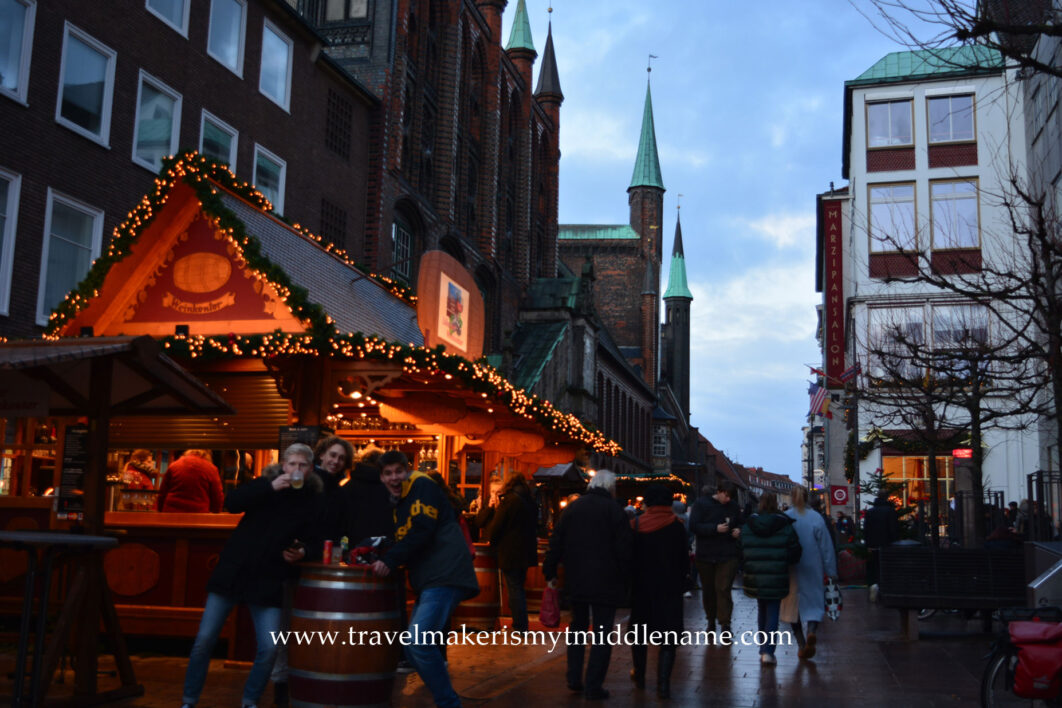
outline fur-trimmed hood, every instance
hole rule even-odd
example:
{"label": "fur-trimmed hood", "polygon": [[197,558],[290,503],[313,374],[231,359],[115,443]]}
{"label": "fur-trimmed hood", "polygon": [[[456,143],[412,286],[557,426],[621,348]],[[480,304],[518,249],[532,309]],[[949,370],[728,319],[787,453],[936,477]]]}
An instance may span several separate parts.
{"label": "fur-trimmed hood", "polygon": [[[324,484],[320,477],[311,470],[305,474],[304,488],[315,494],[323,493],[324,489]],[[271,481],[283,473],[283,466],[279,463],[275,463],[265,467],[262,472],[261,476]]]}

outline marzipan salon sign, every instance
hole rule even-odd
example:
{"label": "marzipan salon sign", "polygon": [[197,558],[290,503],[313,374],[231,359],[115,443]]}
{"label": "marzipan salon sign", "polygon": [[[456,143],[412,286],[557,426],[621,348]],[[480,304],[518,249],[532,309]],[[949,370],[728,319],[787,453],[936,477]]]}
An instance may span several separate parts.
{"label": "marzipan salon sign", "polygon": [[234,305],[236,300],[234,291],[227,293],[218,298],[209,301],[194,303],[183,300],[168,292],[162,297],[162,305],[179,313],[189,315],[198,315],[214,313]]}
{"label": "marzipan salon sign", "polygon": [[841,387],[840,376],[845,369],[844,334],[844,323],[845,319],[843,287],[842,204],[839,200],[822,203],[825,233],[825,262],[824,266],[825,314],[826,384],[828,388]]}

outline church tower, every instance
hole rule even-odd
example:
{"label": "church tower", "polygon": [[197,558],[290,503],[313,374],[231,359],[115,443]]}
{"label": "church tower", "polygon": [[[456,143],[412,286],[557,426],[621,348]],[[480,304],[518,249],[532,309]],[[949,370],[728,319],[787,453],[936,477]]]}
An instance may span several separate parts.
{"label": "church tower", "polygon": [[693,297],[688,287],[682,237],[680,218],[677,218],[673,249],[667,288],[664,294],[667,340],[667,351],[663,352],[667,360],[668,381],[688,422],[690,413],[690,311]]}

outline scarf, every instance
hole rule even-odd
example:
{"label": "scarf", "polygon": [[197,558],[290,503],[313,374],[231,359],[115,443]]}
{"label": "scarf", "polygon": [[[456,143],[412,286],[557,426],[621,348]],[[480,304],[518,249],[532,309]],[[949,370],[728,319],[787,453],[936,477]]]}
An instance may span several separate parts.
{"label": "scarf", "polygon": [[671,507],[667,506],[652,506],[644,513],[641,516],[631,520],[631,526],[639,533],[650,533],[665,527],[678,520]]}

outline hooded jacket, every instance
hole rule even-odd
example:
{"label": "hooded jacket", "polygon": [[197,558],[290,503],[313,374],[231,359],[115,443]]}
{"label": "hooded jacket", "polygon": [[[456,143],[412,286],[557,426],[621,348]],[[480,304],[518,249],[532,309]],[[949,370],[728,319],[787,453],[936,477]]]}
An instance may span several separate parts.
{"label": "hooded jacket", "polygon": [[744,589],[747,596],[765,600],[780,600],[789,594],[789,566],[798,562],[801,556],[801,546],[791,518],[780,513],[760,514],[753,515],[742,528],[737,544],[744,554]]}
{"label": "hooded jacket", "polygon": [[647,631],[683,631],[683,596],[685,579],[689,564],[686,529],[670,507],[651,506],[646,513],[632,520],[633,535],[632,552],[632,601],[630,619],[632,625],[646,624]]}
{"label": "hooded jacket", "polygon": [[379,468],[373,465],[359,462],[354,467],[348,483],[327,496],[328,514],[328,535],[334,540],[347,536],[351,546],[355,546],[368,537],[384,536],[393,538],[394,526],[392,507],[387,489],[380,480]]}
{"label": "hooded jacket", "polygon": [[499,568],[503,570],[524,570],[537,564],[537,542],[536,527],[537,508],[531,497],[531,493],[526,483],[517,483],[503,496],[496,512],[487,529],[487,536],[494,551],[497,556]]}
{"label": "hooded jacket", "polygon": [[474,597],[480,590],[473,565],[473,559],[459,525],[452,505],[443,490],[430,477],[420,472],[413,472],[402,485],[401,494],[393,513],[395,543],[381,559],[392,570],[402,565],[407,566],[410,585],[418,596],[424,589],[435,587],[455,587],[464,591],[464,599]]}
{"label": "hooded jacket", "polygon": [[207,590],[243,603],[282,607],[282,581],[297,575],[297,568],[283,559],[282,552],[296,540],[303,542],[306,553],[305,560],[319,560],[322,553],[322,535],[320,525],[323,508],[322,483],[313,475],[308,473],[303,489],[286,488],[278,491],[272,487],[272,482],[282,471],[281,465],[269,465],[260,476],[229,491],[225,499],[225,509],[233,513],[243,513],[243,517],[224,546],[217,564],[207,584]]}

